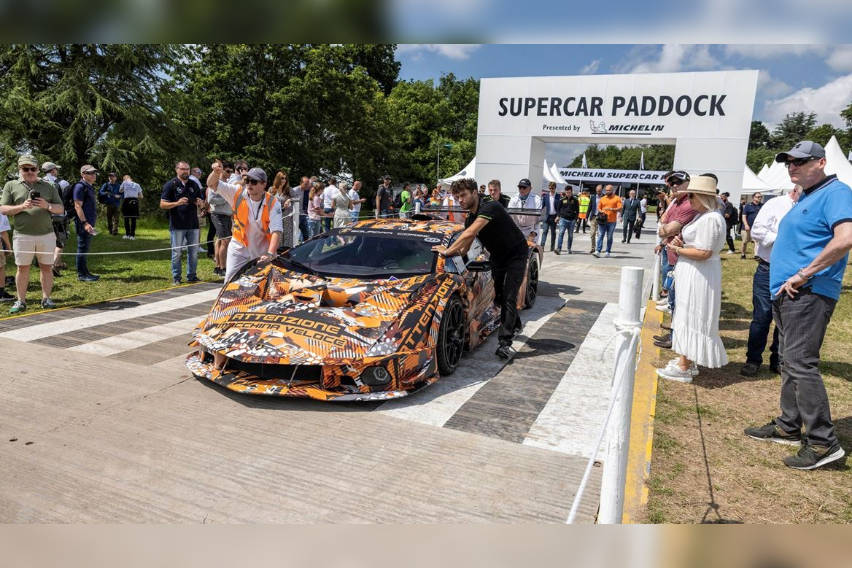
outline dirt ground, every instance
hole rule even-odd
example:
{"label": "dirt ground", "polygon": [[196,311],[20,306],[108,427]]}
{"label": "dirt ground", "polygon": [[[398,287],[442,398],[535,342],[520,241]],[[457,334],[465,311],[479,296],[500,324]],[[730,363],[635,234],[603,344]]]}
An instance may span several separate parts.
{"label": "dirt ground", "polygon": [[[723,254],[723,298],[720,330],[731,362],[723,368],[714,370],[702,369],[691,385],[661,380],[658,388],[648,506],[645,521],[652,523],[846,523],[852,522],[852,472],[847,462],[839,462],[811,472],[792,470],[783,465],[782,458],[796,451],[795,447],[753,440],[743,435],[743,428],[766,423],[779,413],[780,377],[768,371],[768,345],[760,375],[752,378],[741,377],[738,372],[744,361],[751,311],[751,281],[756,261]],[[821,369],[830,400],[832,416],[841,443],[848,455],[852,449],[852,266],[846,269],[843,292],[833,315],[821,353]],[[657,363],[662,364],[674,356],[669,350],[660,350]]]}

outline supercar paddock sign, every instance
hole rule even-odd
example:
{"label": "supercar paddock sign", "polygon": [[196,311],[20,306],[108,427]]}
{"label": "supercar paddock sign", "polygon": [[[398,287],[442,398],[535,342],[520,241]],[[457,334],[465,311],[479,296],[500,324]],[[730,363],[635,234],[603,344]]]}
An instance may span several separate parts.
{"label": "supercar paddock sign", "polygon": [[[481,78],[476,157],[476,174],[482,184],[491,179],[500,179],[505,187],[513,187],[518,179],[529,178],[534,187],[542,187],[543,173],[542,167],[546,143],[613,144],[671,144],[675,146],[674,168],[695,172],[714,172],[719,178],[719,186],[734,194],[740,192],[757,82],[758,72],[753,69],[715,72],[498,78]],[[638,178],[647,173],[634,172],[637,178],[611,179],[607,176],[598,176],[588,181],[655,182]],[[577,179],[583,176],[564,176]]]}

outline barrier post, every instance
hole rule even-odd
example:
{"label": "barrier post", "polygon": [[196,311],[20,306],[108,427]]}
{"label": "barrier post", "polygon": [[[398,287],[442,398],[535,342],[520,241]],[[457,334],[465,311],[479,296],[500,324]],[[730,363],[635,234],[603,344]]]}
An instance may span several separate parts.
{"label": "barrier post", "polygon": [[637,338],[641,329],[642,286],[644,269],[636,267],[623,267],[621,273],[618,318],[615,323],[617,332],[615,350],[615,364],[611,397],[613,410],[611,419],[608,424],[606,439],[606,449],[601,488],[600,508],[598,524],[620,524],[622,519],[629,442],[630,422],[635,375]]}
{"label": "barrier post", "polygon": [[[662,265],[661,256],[666,253],[663,251],[655,255],[652,282],[652,298],[656,303],[660,298],[661,279],[664,275],[661,275]],[[657,237],[657,246],[662,242],[661,238]]]}

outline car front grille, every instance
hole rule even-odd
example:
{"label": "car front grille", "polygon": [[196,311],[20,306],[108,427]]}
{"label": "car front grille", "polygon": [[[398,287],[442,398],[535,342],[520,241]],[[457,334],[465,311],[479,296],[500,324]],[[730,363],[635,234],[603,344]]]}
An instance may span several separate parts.
{"label": "car front grille", "polygon": [[226,369],[233,372],[242,371],[262,380],[283,380],[287,381],[294,380],[302,382],[306,381],[319,384],[322,378],[322,366],[318,365],[296,365],[276,364],[248,363],[235,360],[229,358]]}

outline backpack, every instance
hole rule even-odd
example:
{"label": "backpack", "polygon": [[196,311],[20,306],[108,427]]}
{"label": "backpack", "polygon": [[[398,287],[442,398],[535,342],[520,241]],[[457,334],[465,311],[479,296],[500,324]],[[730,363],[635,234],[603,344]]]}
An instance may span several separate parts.
{"label": "backpack", "polygon": [[400,192],[396,194],[393,198],[393,207],[397,210],[401,209],[403,204],[402,202],[402,198],[401,196],[402,192],[400,190]]}
{"label": "backpack", "polygon": [[101,190],[97,191],[97,202],[101,204],[106,205],[109,203],[109,194],[107,189],[107,191],[103,191],[103,187]]}
{"label": "backpack", "polygon": [[69,184],[61,194],[64,207],[67,215],[69,219],[74,219],[77,217],[76,212],[73,196],[74,187],[78,184]]}

